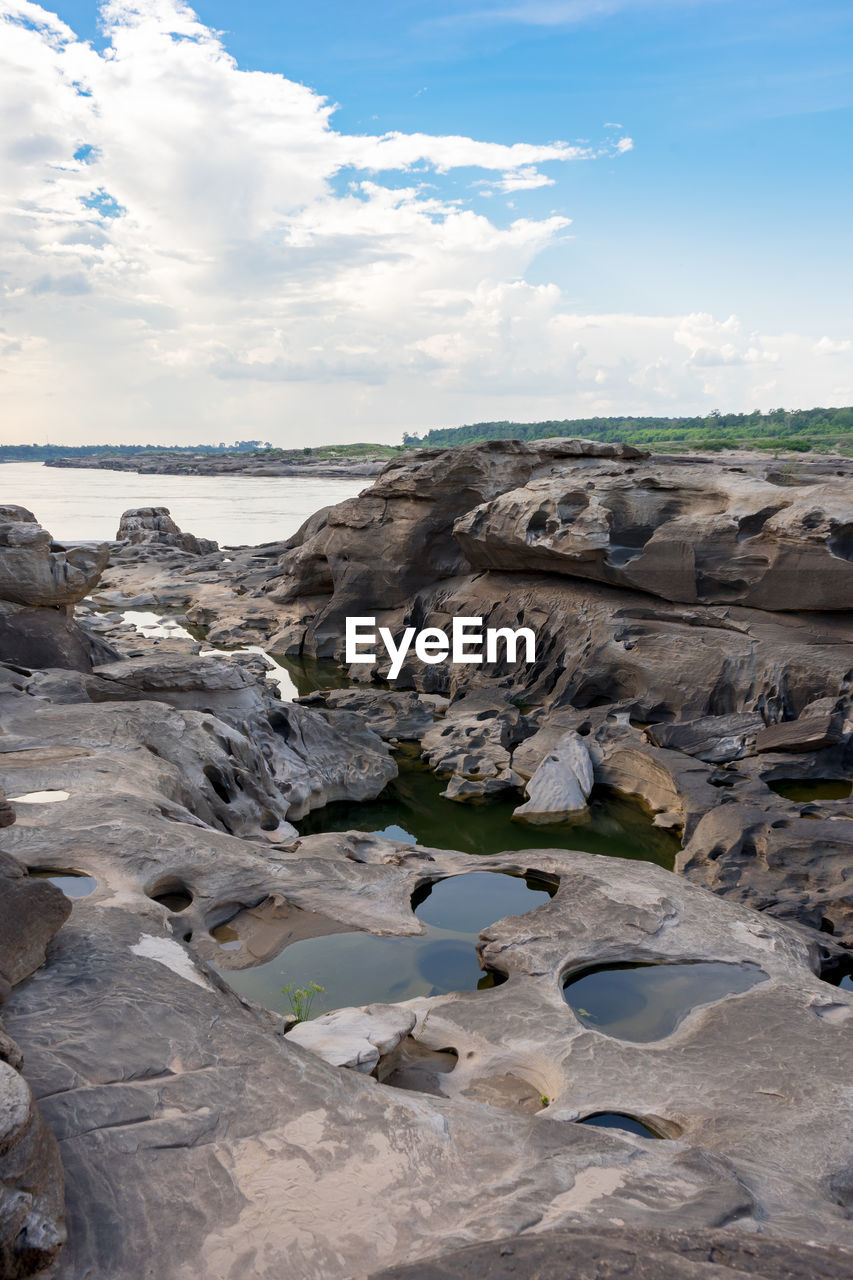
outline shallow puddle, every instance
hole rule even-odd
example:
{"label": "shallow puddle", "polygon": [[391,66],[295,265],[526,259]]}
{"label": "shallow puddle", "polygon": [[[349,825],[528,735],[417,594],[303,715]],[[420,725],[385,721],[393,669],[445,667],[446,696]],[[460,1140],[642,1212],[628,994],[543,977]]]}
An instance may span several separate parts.
{"label": "shallow puddle", "polygon": [[775,793],[794,802],[805,803],[826,800],[838,800],[848,798],[853,790],[853,782],[848,780],[812,779],[797,779],[785,778],[770,780],[767,784]]}
{"label": "shallow puddle", "polygon": [[67,897],[74,899],[86,898],[97,888],[97,880],[85,873],[70,871],[58,871],[42,868],[30,868],[29,873],[31,877],[39,879],[46,879],[60,888]]}
{"label": "shallow puddle", "polygon": [[767,976],[754,965],[719,962],[697,962],[677,964],[618,964],[588,969],[568,978],[564,985],[564,998],[584,1025],[619,1039],[641,1042],[655,1041],[670,1035],[691,1009],[748,990]]}
{"label": "shallow puddle", "polygon": [[564,848],[652,862],[671,870],[681,842],[672,833],[655,827],[649,814],[640,806],[596,788],[591,795],[589,821],[579,823],[532,826],[512,821],[512,812],[522,800],[518,792],[464,804],[444,799],[441,794],[448,782],[431,771],[421,759],[404,752],[395,753],[400,775],[389,783],[376,800],[359,803],[334,803],[315,811],[296,824],[301,834],[354,830],[383,835],[399,841],[481,855],[536,848]]}
{"label": "shallow puddle", "polygon": [[[314,982],[325,989],[315,996],[310,1015],[343,1007],[392,1002],[462,990],[487,989],[495,984],[495,976],[480,970],[474,946],[481,930],[503,916],[523,914],[548,901],[551,892],[541,882],[501,873],[478,872],[442,879],[415,907],[415,914],[426,926],[426,934],[413,937],[380,937],[364,932],[338,933],[292,943],[272,960],[250,969],[233,969],[224,964],[218,970],[234,989],[260,1004],[281,1013],[291,1012],[290,998],[281,990],[290,984],[304,989]],[[214,937],[232,953],[240,937],[235,921],[214,931]]]}

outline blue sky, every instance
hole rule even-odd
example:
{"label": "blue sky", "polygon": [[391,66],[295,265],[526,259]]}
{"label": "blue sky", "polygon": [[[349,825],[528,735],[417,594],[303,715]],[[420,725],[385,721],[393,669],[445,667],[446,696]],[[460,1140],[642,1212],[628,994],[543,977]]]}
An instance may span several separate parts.
{"label": "blue sky", "polygon": [[[425,316],[416,332],[401,327],[399,310],[377,311],[359,325],[373,358],[384,338],[419,353],[408,369],[383,372],[381,357],[354,381],[373,388],[358,410],[360,425],[388,435],[392,423],[412,427],[483,417],[609,412],[687,412],[786,403],[836,402],[853,396],[850,343],[853,62],[853,5],[836,1],[760,3],[750,0],[509,0],[421,3],[306,4],[207,0],[194,6],[200,24],[216,31],[240,70],[266,72],[299,83],[337,105],[330,128],[349,139],[395,133],[541,147],[559,140],[585,149],[586,158],[536,160],[534,180],[503,190],[493,173],[460,160],[409,160],[376,176],[353,161],[323,174],[343,213],[350,183],[367,177],[387,191],[419,184],[418,199],[443,201],[443,210],[426,214],[441,224],[449,209],[470,209],[500,233],[519,223],[564,218],[528,252],[483,261],[483,279],[502,294],[502,332],[531,334],[548,301],[548,342],[577,328],[572,316],[638,316],[631,333],[621,322],[609,330],[610,365],[544,370],[529,358],[503,391],[488,386],[491,367],[483,352],[472,352],[467,373],[441,365],[455,339],[442,320]],[[209,375],[253,383],[254,410],[268,427],[279,411],[322,403],[317,421],[332,428],[339,403],[327,393],[331,376],[343,387],[350,367],[286,356],[260,354],[244,335],[240,354],[208,365]],[[102,52],[115,37],[100,34],[98,7],[87,0],[70,0],[51,8],[83,40]],[[138,10],[169,33],[171,0],[115,0],[122,22]],[[719,368],[719,378],[692,382],[675,367],[670,332],[695,368]],[[158,382],[175,377],[176,355],[166,369],[152,370],[150,341],[138,364],[148,363],[146,403],[156,403]],[[473,324],[492,322],[474,269],[466,285]],[[133,200],[107,175],[99,187],[133,218]],[[369,230],[400,252],[400,223]],[[157,163],[142,128],[138,166]],[[123,59],[147,57],[145,42],[136,36]],[[448,284],[431,278],[421,297],[443,296]],[[363,347],[348,334],[337,340],[357,360]],[[672,322],[655,356],[656,320]],[[242,229],[240,262],[251,259],[250,233]],[[596,399],[585,389],[593,376],[609,390]],[[532,288],[519,312],[518,281]],[[424,396],[422,379],[432,370],[433,395]],[[614,143],[629,136],[634,146],[618,154]],[[469,250],[484,256],[487,232]],[[707,317],[691,328],[678,318]],[[581,360],[601,362],[587,347]],[[323,243],[338,243],[341,228]]]}

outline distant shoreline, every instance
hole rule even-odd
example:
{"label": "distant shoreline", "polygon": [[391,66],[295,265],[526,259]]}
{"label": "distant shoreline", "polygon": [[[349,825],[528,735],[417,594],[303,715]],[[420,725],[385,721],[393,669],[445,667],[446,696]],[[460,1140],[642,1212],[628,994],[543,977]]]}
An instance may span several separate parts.
{"label": "distant shoreline", "polygon": [[124,457],[90,455],[78,458],[66,457],[45,460],[44,465],[48,467],[75,469],[103,469],[144,474],[205,475],[242,475],[258,478],[269,477],[336,478],[362,477],[369,478],[378,475],[387,462],[387,458],[331,461],[327,458],[316,460],[306,457],[304,461],[271,459],[267,461],[254,456],[196,454],[177,457],[130,456]]}

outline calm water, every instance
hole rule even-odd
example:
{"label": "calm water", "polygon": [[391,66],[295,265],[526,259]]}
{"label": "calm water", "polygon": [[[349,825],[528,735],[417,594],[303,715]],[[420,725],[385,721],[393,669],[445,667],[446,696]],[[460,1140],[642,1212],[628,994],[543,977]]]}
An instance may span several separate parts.
{"label": "calm water", "polygon": [[636,1042],[647,1042],[661,1039],[671,1034],[691,1009],[746,990],[766,979],[766,975],[754,965],[717,962],[699,962],[675,964],[617,964],[590,969],[566,980],[564,998],[585,1025],[620,1039]]}
{"label": "calm water", "polygon": [[[339,1008],[378,1002],[392,1002],[462,990],[487,989],[495,980],[480,969],[474,947],[479,931],[504,916],[522,914],[549,900],[549,892],[535,881],[500,873],[483,872],[453,876],[436,884],[414,912],[426,926],[426,934],[413,937],[380,937],[364,932],[336,934],[293,943],[272,960],[251,969],[235,970],[221,966],[222,977],[237,991],[264,1006],[282,1013],[290,1012],[290,1000],[281,989],[290,984],[306,989],[313,982],[324,988],[312,1004],[312,1016]],[[235,930],[225,926],[213,934],[224,943],[223,951],[234,944],[228,940]],[[239,919],[231,923],[239,929]]]}
{"label": "calm water", "polygon": [[847,799],[853,791],[853,782],[848,780],[812,779],[777,779],[768,782],[768,787],[779,795],[792,801],[801,803],[816,802],[823,800]]}
{"label": "calm water", "polygon": [[35,878],[46,879],[60,888],[71,899],[87,897],[97,888],[97,879],[80,872],[66,871],[55,871],[39,868],[30,868],[30,875]]}
{"label": "calm water", "polygon": [[585,822],[534,826],[512,821],[512,812],[522,801],[520,793],[463,804],[441,798],[448,781],[431,772],[420,758],[398,751],[399,777],[391,781],[376,800],[359,803],[335,803],[313,812],[296,824],[301,834],[334,831],[358,830],[379,834],[402,841],[484,855],[508,851],[542,848],[564,848],[652,862],[671,870],[681,842],[670,833],[654,827],[650,816],[638,805],[597,789],[590,796],[589,820]]}
{"label": "calm water", "polygon": [[57,540],[114,540],[121,514],[130,507],[165,505],[182,530],[229,545],[254,545],[288,538],[314,511],[356,495],[373,482],[367,478],[354,479],[278,477],[142,475],[93,469],[73,470],[46,467],[38,463],[0,463],[0,504],[13,503],[29,508]]}

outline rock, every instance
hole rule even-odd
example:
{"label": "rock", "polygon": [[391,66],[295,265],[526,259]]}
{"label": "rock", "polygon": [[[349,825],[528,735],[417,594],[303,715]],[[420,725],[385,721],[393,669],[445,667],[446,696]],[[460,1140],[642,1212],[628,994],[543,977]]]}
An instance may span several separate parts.
{"label": "rock", "polygon": [[60,890],[48,881],[31,878],[17,860],[6,853],[0,851],[0,1002],[7,996],[11,988],[33,972],[44,962],[46,945],[70,914],[71,905]]}
{"label": "rock", "polygon": [[[688,1151],[680,1144],[636,1144],[613,1135],[382,1086],[356,1071],[342,1071],[273,1032],[268,1021],[227,994],[197,965],[179,964],[169,947],[140,949],[141,919],[125,908],[80,904],[57,940],[48,978],[16,991],[9,1025],[24,1045],[46,1118],[61,1138],[68,1177],[69,1240],[61,1259],[58,1280],[87,1274],[144,1280],[155,1257],[161,1280],[183,1280],[245,1269],[247,1240],[264,1241],[251,1266],[260,1280],[288,1275],[297,1280],[362,1274],[395,1261],[412,1261],[464,1242],[513,1235],[528,1222],[532,1205],[560,1226],[616,1216],[635,1227],[644,1219],[649,1186],[654,1188],[656,1221],[708,1226],[738,1205],[749,1214],[748,1200],[727,1160]],[[570,1193],[593,1179],[602,1187],[592,1208],[581,1209]],[[812,1232],[824,1221],[809,1198]],[[146,921],[145,932],[163,936]]]}
{"label": "rock", "polygon": [[0,1275],[11,1280],[32,1276],[42,1271],[54,1261],[66,1238],[64,1219],[64,1180],[56,1141],[43,1120],[24,1078],[5,1061],[0,1060]]}
{"label": "rock", "polygon": [[842,713],[833,709],[816,714],[807,709],[795,720],[768,726],[758,733],[755,740],[755,751],[759,753],[778,751],[813,751],[842,742],[844,735]]}
{"label": "rock", "polygon": [[109,556],[108,544],[79,543],[61,546],[53,542],[49,533],[38,525],[32,513],[21,507],[3,505],[0,509],[0,661],[32,668],[45,664],[90,671],[94,662],[108,660],[117,655],[109,646],[82,631],[73,619],[73,604],[85,596],[97,582]]}
{"label": "rock", "polygon": [[526,802],[514,810],[512,818],[532,823],[554,823],[586,812],[588,797],[593,785],[593,767],[584,739],[574,732],[569,732],[559,739],[528,781],[525,788]]}
{"label": "rock", "polygon": [[458,1249],[422,1262],[375,1271],[370,1280],[482,1280],[553,1280],[557,1276],[581,1280],[598,1280],[604,1276],[623,1274],[635,1280],[741,1280],[748,1275],[756,1280],[844,1280],[853,1266],[853,1251],[833,1246],[760,1236],[740,1237],[728,1230],[686,1232],[604,1226],[595,1229],[547,1230]]}
{"label": "rock", "polygon": [[849,891],[853,852],[853,822],[800,816],[800,807],[780,803],[775,810],[744,803],[720,805],[701,817],[676,862],[676,868],[696,881],[764,913],[801,922],[848,948],[853,948],[853,904]]}
{"label": "rock", "polygon": [[475,690],[449,705],[444,718],[426,731],[421,740],[423,754],[434,771],[453,775],[443,795],[450,799],[466,799],[520,786],[521,780],[511,767],[511,749],[527,730],[521,713],[505,694],[487,690]]}
{"label": "rock", "polygon": [[757,738],[765,728],[764,718],[756,711],[718,716],[701,717],[697,720],[650,726],[646,731],[648,739],[657,746],[680,751],[710,763],[722,763],[742,758],[755,743]]}
{"label": "rock", "polygon": [[[56,1140],[45,1124],[24,1078],[19,1074],[24,1065],[24,1054],[0,1021],[0,1275],[11,1280],[36,1274],[51,1264],[65,1240],[63,1171]],[[70,914],[71,905],[58,888],[47,881],[31,878],[16,859],[0,851],[0,1001],[45,962],[45,946]],[[5,806],[5,798],[0,792],[0,805]]]}
{"label": "rock", "polygon": [[406,1009],[393,1005],[372,1004],[362,1008],[345,1008],[297,1024],[289,1033],[289,1041],[301,1045],[333,1065],[369,1074],[378,1064],[380,1057],[390,1054],[413,1029],[417,1020],[415,1014]]}
{"label": "rock", "polygon": [[107,544],[80,543],[61,546],[53,542],[51,535],[37,524],[31,513],[25,512],[27,520],[3,519],[3,511],[13,513],[23,508],[6,508],[0,510],[0,599],[24,606],[55,607],[72,604],[87,595],[98,579],[108,560],[109,550]]}
{"label": "rock", "polygon": [[145,507],[127,510],[122,514],[116,537],[118,541],[137,545],[142,543],[173,547],[190,554],[203,556],[218,550],[218,544],[214,541],[197,537],[189,533],[183,533],[172,519],[168,507]]}
{"label": "rock", "polygon": [[[205,811],[205,821],[225,822],[225,830],[265,830],[270,837],[294,832],[286,823],[335,800],[373,799],[398,772],[386,745],[356,714],[318,711],[277,700],[260,672],[255,674],[239,662],[189,656],[160,654],[99,667],[92,676],[58,678],[56,673],[38,673],[27,688],[37,698],[44,694],[53,702],[131,703],[125,714],[110,713],[128,742],[133,742],[134,724],[151,748],[194,775],[201,768],[208,781],[199,785],[210,797],[210,809]],[[148,722],[158,724],[156,713],[138,717],[132,706],[138,700],[165,704],[190,714],[185,720],[162,723],[163,744],[158,744]],[[71,717],[70,722],[99,724],[91,709]],[[185,726],[175,744],[166,723]],[[205,727],[204,714],[225,722],[221,728]]]}
{"label": "rock", "polygon": [[410,691],[395,691],[380,689],[335,689],[322,691],[299,699],[301,705],[324,706],[334,711],[343,710],[352,711],[362,716],[371,729],[386,741],[420,741],[434,722],[437,712],[446,709],[448,700],[437,695],[421,694]]}
{"label": "rock", "polygon": [[766,479],[729,464],[710,467],[702,461],[649,458],[629,469],[610,463],[565,467],[559,475],[534,478],[467,511],[454,524],[454,536],[473,568],[560,573],[631,587],[672,601],[750,604],[767,610],[847,609],[853,593],[853,564],[846,553],[846,529],[853,527],[848,478],[825,478],[822,483],[786,494]]}

